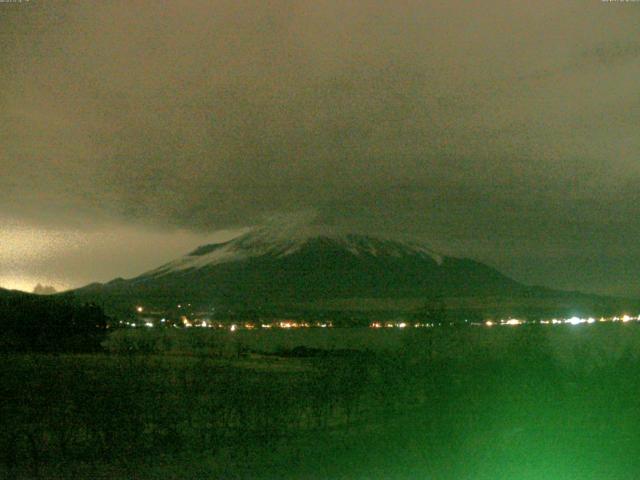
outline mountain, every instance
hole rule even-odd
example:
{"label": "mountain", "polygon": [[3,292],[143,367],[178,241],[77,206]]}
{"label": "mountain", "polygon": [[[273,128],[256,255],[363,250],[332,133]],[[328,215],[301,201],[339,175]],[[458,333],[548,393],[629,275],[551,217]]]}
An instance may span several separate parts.
{"label": "mountain", "polygon": [[54,286],[46,286],[39,283],[34,287],[34,288],[32,293],[40,295],[52,295],[58,292],[57,291]]}
{"label": "mountain", "polygon": [[249,309],[269,306],[284,309],[366,310],[370,309],[413,310],[429,302],[446,300],[448,307],[464,311],[481,311],[485,314],[516,313],[530,310],[551,311],[560,307],[570,309],[576,304],[585,305],[592,310],[603,309],[603,297],[526,286],[477,261],[438,254],[421,242],[384,239],[361,235],[305,235],[284,233],[272,228],[257,228],[226,242],[200,246],[185,256],[131,279],[116,279],[105,284],[92,284],[75,291],[78,296],[100,301],[103,305],[128,309],[139,303],[165,308],[180,302],[189,302],[200,307],[228,306]]}

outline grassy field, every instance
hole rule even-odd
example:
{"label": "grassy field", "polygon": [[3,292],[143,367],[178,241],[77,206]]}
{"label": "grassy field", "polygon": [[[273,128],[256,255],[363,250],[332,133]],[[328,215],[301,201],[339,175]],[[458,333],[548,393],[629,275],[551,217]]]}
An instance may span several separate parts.
{"label": "grassy field", "polygon": [[378,479],[636,479],[640,466],[640,325],[609,325],[545,327],[457,328],[379,332],[366,329],[289,332],[237,332],[133,330],[117,332],[107,343],[109,353],[89,355],[5,355],[0,358],[0,478],[146,479],[243,478]]}

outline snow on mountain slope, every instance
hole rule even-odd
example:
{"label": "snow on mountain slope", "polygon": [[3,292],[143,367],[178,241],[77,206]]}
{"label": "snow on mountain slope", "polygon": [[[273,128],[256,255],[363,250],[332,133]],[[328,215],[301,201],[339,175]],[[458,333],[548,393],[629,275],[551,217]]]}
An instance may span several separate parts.
{"label": "snow on mountain slope", "polygon": [[93,284],[74,291],[78,298],[107,305],[115,312],[130,312],[131,306],[143,304],[169,307],[187,299],[202,308],[218,307],[238,311],[260,308],[285,314],[297,309],[318,308],[320,312],[333,302],[352,301],[351,308],[368,310],[379,300],[400,310],[405,299],[420,299],[423,303],[435,298],[470,299],[455,304],[461,318],[467,318],[471,311],[481,315],[514,315],[519,312],[549,316],[565,315],[569,297],[572,305],[583,305],[586,311],[622,311],[618,308],[609,308],[603,299],[524,285],[512,279],[490,266],[471,259],[438,255],[422,242],[392,240],[352,234],[342,235],[320,231],[298,230],[285,224],[286,228],[260,227],[245,231],[229,241],[201,246],[183,257],[131,279],[116,279],[105,284]]}
{"label": "snow on mountain slope", "polygon": [[314,241],[322,241],[334,248],[343,250],[355,256],[394,257],[418,256],[424,258],[430,258],[438,264],[442,264],[444,258],[419,242],[409,242],[380,239],[362,235],[338,235],[324,233],[320,235],[282,233],[271,228],[259,227],[226,242],[201,246],[183,257],[144,274],[140,277],[157,277],[186,270],[203,268],[229,262],[241,261],[250,258],[268,256],[276,258],[286,257],[297,253]]}

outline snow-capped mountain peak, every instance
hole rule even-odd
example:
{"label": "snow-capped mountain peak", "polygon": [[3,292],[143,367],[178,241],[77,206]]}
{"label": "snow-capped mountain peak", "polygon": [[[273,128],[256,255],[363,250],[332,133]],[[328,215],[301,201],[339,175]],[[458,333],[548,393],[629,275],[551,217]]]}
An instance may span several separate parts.
{"label": "snow-capped mountain peak", "polygon": [[418,242],[390,240],[355,234],[342,235],[326,232],[300,232],[282,231],[266,227],[257,227],[227,242],[200,246],[185,256],[142,275],[155,277],[177,272],[208,267],[230,262],[242,261],[251,258],[264,257],[281,258],[293,255],[306,248],[312,248],[313,244],[320,244],[338,251],[342,250],[355,256],[388,257],[418,256],[431,259],[440,265],[443,261],[443,256],[436,253],[427,246]]}

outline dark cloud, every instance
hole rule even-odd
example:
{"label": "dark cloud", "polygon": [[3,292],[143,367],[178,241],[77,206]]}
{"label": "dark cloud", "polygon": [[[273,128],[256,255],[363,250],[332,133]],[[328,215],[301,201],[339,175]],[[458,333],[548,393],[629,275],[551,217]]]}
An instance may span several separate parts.
{"label": "dark cloud", "polygon": [[640,114],[638,24],[640,8],[633,4],[542,0],[528,4],[503,0],[434,2],[242,1],[37,2],[1,4],[0,81],[0,167],[0,215],[46,228],[89,232],[136,224],[155,231],[185,229],[200,234],[223,228],[249,225],[280,212],[315,211],[315,222],[375,232],[397,232],[424,237],[449,253],[474,256],[490,262],[527,281],[600,290],[616,283],[615,291],[639,293],[626,268],[605,273],[598,258],[612,258],[610,265],[627,265],[640,257],[632,239],[640,232],[636,186],[640,176],[638,123]]}

